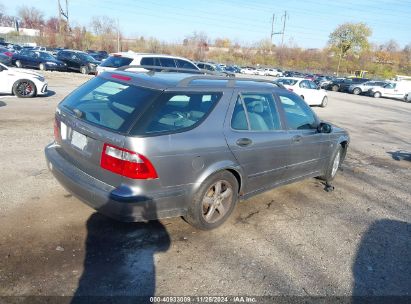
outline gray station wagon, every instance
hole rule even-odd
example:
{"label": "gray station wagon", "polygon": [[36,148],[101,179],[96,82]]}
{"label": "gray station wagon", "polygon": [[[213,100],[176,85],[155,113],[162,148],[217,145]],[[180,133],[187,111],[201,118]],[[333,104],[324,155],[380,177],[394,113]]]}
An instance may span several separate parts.
{"label": "gray station wagon", "polygon": [[60,183],[70,192],[84,202],[105,215],[124,221],[142,221],[170,217],[183,216],[187,222],[201,229],[212,229],[222,224],[230,215],[239,199],[245,199],[275,187],[311,177],[319,177],[327,181],[332,180],[346,154],[350,136],[342,129],[320,121],[308,105],[298,96],[275,83],[254,79],[231,79],[223,77],[169,72],[138,73],[123,71],[113,71],[103,73],[81,86],[65,98],[58,106],[55,114],[54,141],[44,149],[49,168]]}

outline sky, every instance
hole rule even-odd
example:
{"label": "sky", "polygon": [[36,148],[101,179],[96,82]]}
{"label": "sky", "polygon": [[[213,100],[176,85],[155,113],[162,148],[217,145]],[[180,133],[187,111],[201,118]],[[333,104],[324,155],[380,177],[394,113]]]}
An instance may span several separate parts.
{"label": "sky", "polygon": [[[120,27],[123,34],[126,38],[147,37],[154,37],[163,41],[172,42],[180,42],[187,36],[195,32],[205,32],[210,39],[225,37],[244,45],[252,45],[261,40],[270,38],[273,14],[275,15],[274,32],[282,32],[285,10],[287,14],[284,36],[285,43],[305,48],[321,48],[326,46],[329,34],[339,25],[346,22],[364,22],[374,31],[369,41],[380,44],[392,39],[396,40],[401,47],[411,42],[411,0],[346,0],[342,1],[332,0],[284,0],[280,1],[268,0],[147,0],[68,0],[70,23],[89,26],[92,16],[107,16],[119,20]],[[33,6],[43,11],[46,17],[56,16],[58,11],[57,6],[58,0],[18,0],[8,1],[0,0],[9,15],[16,15],[18,7],[25,5]],[[273,44],[281,44],[282,35],[274,35]],[[63,4],[66,0],[60,0]]]}

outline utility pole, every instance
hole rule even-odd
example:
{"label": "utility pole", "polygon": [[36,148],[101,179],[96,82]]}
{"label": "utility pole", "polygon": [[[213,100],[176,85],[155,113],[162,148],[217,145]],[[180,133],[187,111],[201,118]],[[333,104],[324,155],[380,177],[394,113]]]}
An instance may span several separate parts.
{"label": "utility pole", "polygon": [[61,7],[60,0],[57,0],[58,14],[58,20],[59,34],[61,34]]}
{"label": "utility pole", "polygon": [[272,16],[272,20],[271,35],[271,45],[273,44],[274,28],[275,14],[273,14]]}
{"label": "utility pole", "polygon": [[119,24],[119,20],[117,17],[117,52],[120,52],[120,31]]}
{"label": "utility pole", "polygon": [[[274,32],[275,15],[276,14],[273,14],[272,19],[271,36],[270,34],[271,40],[271,46],[273,45],[273,39],[274,35],[278,35],[283,33],[281,32]],[[271,48],[270,46],[270,51],[271,49]]]}
{"label": "utility pole", "polygon": [[282,37],[281,45],[283,46],[284,44],[284,37],[286,22],[287,18],[288,20],[287,11],[285,11],[283,17],[282,15],[283,22]]}

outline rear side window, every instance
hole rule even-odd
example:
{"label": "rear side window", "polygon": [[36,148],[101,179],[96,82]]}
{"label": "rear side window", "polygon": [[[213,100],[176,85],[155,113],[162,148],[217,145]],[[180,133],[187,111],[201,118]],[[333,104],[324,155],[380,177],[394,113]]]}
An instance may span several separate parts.
{"label": "rear side window", "polygon": [[189,69],[198,70],[198,68],[196,67],[191,63],[187,61],[180,59],[175,59],[176,63],[177,63],[177,67],[180,68]]}
{"label": "rear side window", "polygon": [[112,67],[116,68],[129,65],[133,60],[133,59],[125,57],[115,56],[110,56],[101,63],[101,66],[106,67]]}
{"label": "rear side window", "polygon": [[137,123],[131,132],[132,135],[144,135],[168,132],[180,132],[194,127],[200,124],[207,116],[221,97],[223,93],[210,93],[164,93],[154,102],[150,108]]}
{"label": "rear side window", "polygon": [[62,107],[74,113],[81,114],[80,119],[103,127],[115,131],[126,132],[131,125],[134,117],[140,111],[156,96],[160,93],[157,91],[137,87],[113,81],[106,80],[100,77],[96,77],[85,84],[66,97],[61,104]]}

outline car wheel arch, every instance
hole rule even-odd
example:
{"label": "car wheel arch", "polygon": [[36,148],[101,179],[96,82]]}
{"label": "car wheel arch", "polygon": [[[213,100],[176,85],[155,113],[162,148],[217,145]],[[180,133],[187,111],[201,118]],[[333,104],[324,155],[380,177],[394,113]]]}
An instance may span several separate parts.
{"label": "car wheel arch", "polygon": [[211,176],[219,172],[223,171],[227,171],[234,176],[238,183],[239,194],[241,195],[243,189],[244,181],[242,170],[240,166],[235,163],[231,161],[221,161],[223,162],[218,162],[211,165],[204,169],[195,182],[192,188],[193,194],[195,194],[201,186],[204,181]]}

